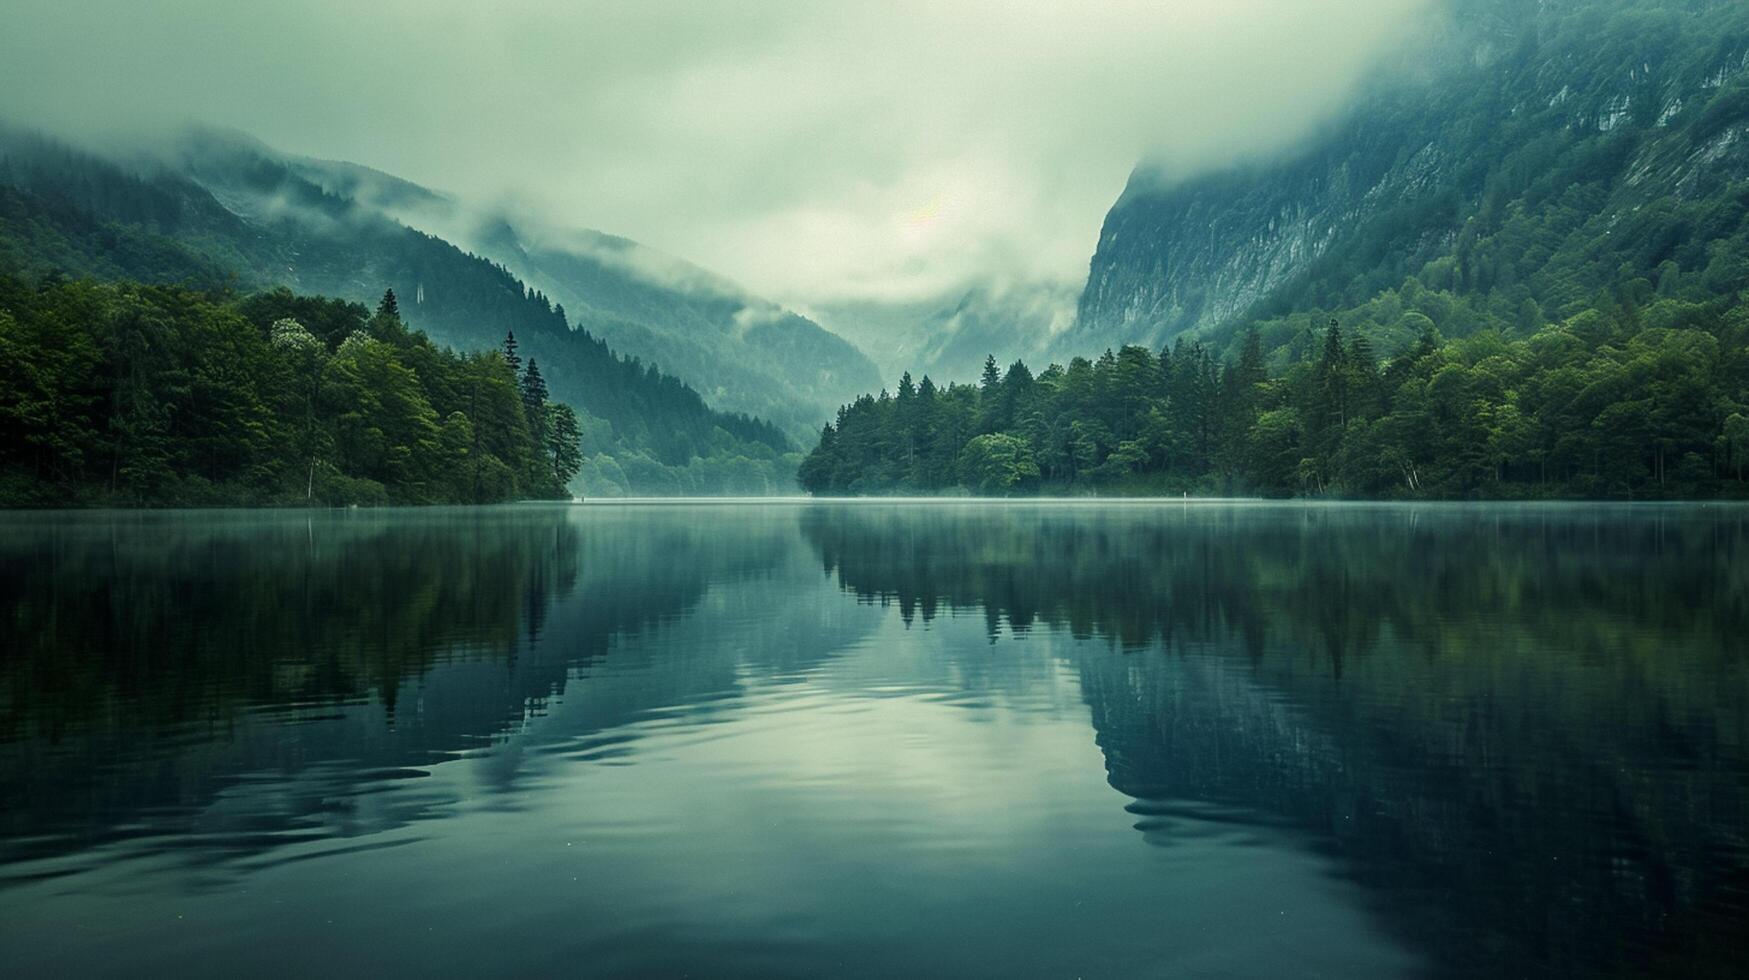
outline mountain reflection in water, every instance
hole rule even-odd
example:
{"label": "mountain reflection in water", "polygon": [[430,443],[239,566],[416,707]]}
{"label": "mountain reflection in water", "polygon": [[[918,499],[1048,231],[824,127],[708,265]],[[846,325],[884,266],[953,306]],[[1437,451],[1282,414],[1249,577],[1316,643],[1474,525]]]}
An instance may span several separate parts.
{"label": "mountain reflection in water", "polygon": [[1726,972],[1748,939],[1749,510],[1721,508],[982,503],[633,505],[402,511],[28,515],[0,518],[0,794],[0,962],[9,974],[267,971],[772,975],[938,973],[1051,975]]}

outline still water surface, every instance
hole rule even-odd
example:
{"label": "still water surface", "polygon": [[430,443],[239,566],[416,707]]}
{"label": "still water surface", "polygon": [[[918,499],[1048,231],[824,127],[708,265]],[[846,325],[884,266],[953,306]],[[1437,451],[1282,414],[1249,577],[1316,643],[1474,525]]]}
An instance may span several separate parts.
{"label": "still water surface", "polygon": [[1722,507],[703,503],[371,512],[17,515],[0,518],[0,970],[9,976],[499,974],[774,976],[1327,976],[1729,974],[1742,961],[1749,928],[1749,510]]}

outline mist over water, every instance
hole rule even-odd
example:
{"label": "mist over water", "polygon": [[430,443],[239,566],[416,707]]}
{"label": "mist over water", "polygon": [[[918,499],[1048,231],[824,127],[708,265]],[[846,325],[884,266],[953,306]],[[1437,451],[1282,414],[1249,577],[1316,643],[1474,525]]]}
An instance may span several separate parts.
{"label": "mist over water", "polygon": [[0,649],[0,962],[16,975],[438,972],[765,975],[1427,975],[1727,971],[1746,937],[1749,659],[1749,511],[1737,507],[972,503],[556,506],[421,511],[31,515],[0,518],[0,606],[11,638]]}

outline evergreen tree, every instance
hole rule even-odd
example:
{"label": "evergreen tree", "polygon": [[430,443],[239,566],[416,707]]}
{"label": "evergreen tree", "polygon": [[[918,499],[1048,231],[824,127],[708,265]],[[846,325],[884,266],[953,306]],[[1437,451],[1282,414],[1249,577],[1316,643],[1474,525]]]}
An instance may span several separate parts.
{"label": "evergreen tree", "polygon": [[920,401],[910,373],[906,371],[901,377],[894,407],[895,437],[898,445],[899,455],[900,478],[906,485],[914,481],[917,462],[916,453],[922,421]]}
{"label": "evergreen tree", "polygon": [[1263,396],[1262,387],[1267,379],[1261,340],[1256,330],[1247,331],[1237,362],[1226,369],[1221,375],[1221,444],[1217,451],[1217,464],[1227,479],[1226,488],[1231,489],[1245,470],[1251,455],[1251,443]]}
{"label": "evergreen tree", "polygon": [[988,395],[995,390],[1001,379],[1001,372],[993,355],[987,355],[982,372],[979,387],[981,393]]}
{"label": "evergreen tree", "polygon": [[555,490],[562,493],[567,489],[582,465],[581,438],[581,428],[575,412],[568,404],[557,403],[547,406],[547,419],[545,427],[546,454],[551,466],[551,475]]}
{"label": "evergreen tree", "polygon": [[521,393],[525,416],[529,423],[531,435],[537,444],[543,443],[545,438],[545,424],[547,417],[548,388],[540,372],[537,362],[531,358],[521,381]]}
{"label": "evergreen tree", "polygon": [[[1237,337],[1235,359],[1222,365],[1200,341],[1183,338],[1158,358],[1141,348],[1127,348],[1033,374],[1019,361],[997,382],[935,391],[926,378],[913,397],[907,374],[897,398],[864,396],[845,409],[801,468],[809,491],[852,494],[963,486],[979,492],[1030,492],[1033,488],[1378,496],[1748,496],[1749,415],[1749,315],[1719,310],[1683,322],[1667,305],[1601,325],[1602,314],[1591,310],[1516,341],[1492,329],[1448,342],[1421,313],[1394,312],[1414,329],[1382,372],[1371,331],[1327,322],[1318,355],[1295,361],[1278,377],[1268,376],[1261,329]],[[1416,293],[1416,305],[1449,318],[1433,291]],[[1634,303],[1653,292],[1648,284],[1618,291]],[[1471,275],[1495,275],[1480,258]],[[1609,338],[1594,348],[1585,335]]]}

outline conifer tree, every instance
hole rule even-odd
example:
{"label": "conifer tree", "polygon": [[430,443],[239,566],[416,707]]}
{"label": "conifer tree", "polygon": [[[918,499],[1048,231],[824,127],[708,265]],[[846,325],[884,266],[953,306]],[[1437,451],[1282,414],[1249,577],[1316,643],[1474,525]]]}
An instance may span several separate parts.
{"label": "conifer tree", "polygon": [[980,433],[994,433],[1003,425],[1001,409],[1001,386],[1002,374],[992,354],[987,356],[978,387],[978,425]]}
{"label": "conifer tree", "polygon": [[548,388],[540,372],[537,362],[531,358],[521,382],[521,391],[523,404],[531,435],[538,445],[544,442],[547,413]]}
{"label": "conifer tree", "polygon": [[582,458],[580,442],[581,428],[574,410],[566,403],[556,403],[547,407],[545,426],[546,457],[550,462],[555,492],[563,493],[581,467]]}
{"label": "conifer tree", "polygon": [[1315,370],[1314,412],[1320,425],[1332,425],[1339,429],[1346,425],[1348,418],[1348,401],[1350,382],[1348,358],[1342,340],[1340,327],[1337,321],[1331,320],[1327,330],[1324,349]]}

